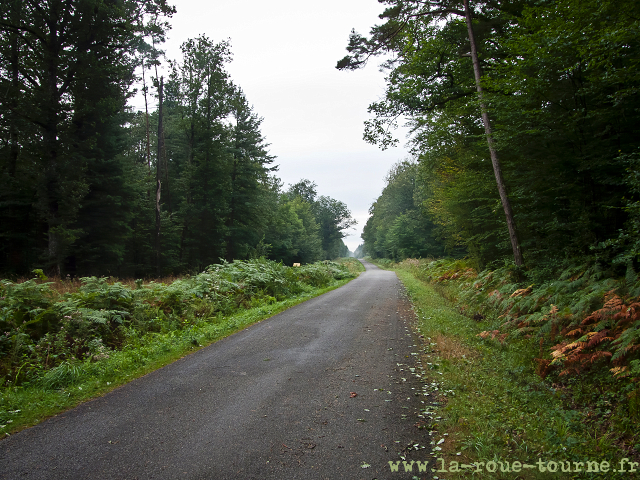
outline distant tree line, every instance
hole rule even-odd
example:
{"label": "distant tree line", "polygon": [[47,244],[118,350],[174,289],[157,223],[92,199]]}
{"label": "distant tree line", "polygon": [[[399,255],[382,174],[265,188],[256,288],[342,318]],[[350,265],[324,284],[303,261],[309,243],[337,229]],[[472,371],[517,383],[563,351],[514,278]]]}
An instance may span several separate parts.
{"label": "distant tree line", "polygon": [[[368,37],[352,32],[346,57],[337,64],[339,69],[357,69],[378,54],[389,54],[383,65],[388,71],[386,96],[369,107],[374,116],[366,125],[365,138],[384,147],[396,142],[390,134],[399,118],[407,119],[411,128],[411,149],[417,161],[398,164],[390,173],[384,193],[373,205],[363,238],[365,252],[374,256],[403,257],[463,252],[475,259],[480,267],[518,261],[515,251],[520,250],[526,267],[551,272],[571,261],[596,261],[622,274],[637,271],[640,248],[640,134],[640,19],[637,14],[637,2],[626,0],[493,1],[447,1],[387,0],[381,24],[373,27]],[[499,187],[502,180],[512,213],[511,220]],[[507,224],[513,220],[516,245]]]}
{"label": "distant tree line", "polygon": [[382,193],[370,208],[370,216],[364,228],[362,236],[364,243],[362,250],[369,256],[373,258],[387,258],[395,260],[410,258],[440,257],[445,254],[444,242],[437,238],[436,227],[430,216],[426,214],[422,206],[422,199],[417,188],[417,180],[418,164],[409,160],[405,160],[394,165],[386,177],[386,185]]}
{"label": "distant tree line", "polygon": [[[215,43],[203,35],[182,44],[182,58],[169,62],[167,79],[157,73],[163,53],[159,50],[175,9],[162,0],[121,0],[113,3],[100,0],[0,0],[0,274],[21,275],[37,267],[54,274],[144,276],[199,271],[209,264],[261,256],[290,263],[334,258],[349,253],[342,239],[354,221],[343,202],[317,195],[315,184],[306,179],[284,191],[260,128],[262,119],[253,111],[241,88],[233,83],[225,68],[231,57],[229,42]],[[145,111],[133,111],[129,104],[137,84],[145,103]]]}

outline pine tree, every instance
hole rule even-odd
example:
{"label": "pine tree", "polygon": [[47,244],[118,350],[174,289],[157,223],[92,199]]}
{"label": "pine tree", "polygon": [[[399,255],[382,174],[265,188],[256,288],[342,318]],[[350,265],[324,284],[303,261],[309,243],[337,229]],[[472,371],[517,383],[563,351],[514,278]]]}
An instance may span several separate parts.
{"label": "pine tree", "polygon": [[[36,3],[3,0],[0,9],[10,14],[0,20],[3,48],[13,51],[9,65],[2,70],[2,82],[11,88],[1,91],[3,108],[21,116],[21,122],[29,125],[18,142],[30,156],[9,156],[7,172],[24,172],[16,162],[33,162],[31,167],[34,199],[31,231],[36,233],[35,238],[46,238],[42,245],[43,260],[52,273],[61,274],[74,243],[83,233],[83,226],[77,223],[82,200],[92,188],[87,173],[93,164],[83,154],[98,141],[101,127],[87,120],[100,112],[101,125],[112,124],[108,117],[121,114],[127,89],[131,81],[134,64],[132,60],[136,36],[141,33],[145,14],[170,15],[173,11],[164,1],[132,0],[117,3],[107,3],[97,0],[50,0]],[[84,87],[89,87],[92,97],[87,100]],[[102,82],[112,87],[104,89],[96,87]]]}
{"label": "pine tree", "polygon": [[273,157],[268,155],[265,143],[259,128],[262,120],[252,111],[242,91],[238,90],[234,95],[231,102],[231,113],[235,122],[231,128],[229,145],[230,159],[230,186],[226,224],[227,229],[226,244],[226,257],[229,262],[237,258],[246,258],[251,247],[258,243],[266,227],[265,221],[268,217],[263,201],[268,174],[276,168],[268,166],[273,163]]}

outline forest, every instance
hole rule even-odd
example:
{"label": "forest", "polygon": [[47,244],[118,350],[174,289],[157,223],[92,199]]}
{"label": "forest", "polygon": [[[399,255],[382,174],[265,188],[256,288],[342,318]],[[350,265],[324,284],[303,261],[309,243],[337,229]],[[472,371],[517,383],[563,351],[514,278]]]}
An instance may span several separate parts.
{"label": "forest", "polygon": [[[443,455],[480,459],[541,457],[582,461],[586,452],[612,462],[624,455],[639,461],[640,369],[640,19],[636,0],[378,0],[385,10],[367,35],[352,31],[339,70],[357,70],[377,61],[386,73],[385,95],[370,105],[363,139],[384,149],[396,145],[395,127],[408,125],[410,157],[391,166],[382,192],[372,205],[357,253],[396,270],[414,306],[415,326],[430,369],[444,385],[415,428],[448,429]],[[284,187],[261,129],[261,118],[226,69],[232,57],[231,44],[199,35],[183,43],[180,58],[167,60],[161,50],[175,10],[166,0],[0,0],[0,277],[0,389],[0,429],[20,429],[79,400],[114,386],[359,275],[360,262],[315,262],[348,255],[344,234],[355,223],[345,203],[320,194],[312,178]],[[144,110],[132,108],[134,97],[144,101]]]}
{"label": "forest", "polygon": [[530,277],[545,278],[576,264],[595,264],[617,276],[638,271],[640,212],[639,206],[640,124],[640,33],[636,2],[624,0],[582,2],[575,0],[543,1],[477,1],[473,2],[389,0],[380,25],[373,26],[368,37],[352,31],[345,58],[336,65],[340,70],[358,69],[380,55],[387,74],[385,97],[369,106],[373,118],[365,125],[365,139],[384,148],[399,141],[393,137],[394,127],[404,120],[409,126],[412,158],[398,163],[388,174],[384,191],[373,205],[363,236],[365,253],[375,258],[468,256],[479,269],[511,264]]}
{"label": "forest", "polygon": [[[345,203],[318,194],[315,182],[304,179],[286,189],[276,174],[277,167],[260,130],[262,120],[225,69],[232,57],[229,41],[215,42],[202,34],[183,43],[181,58],[166,61],[161,48],[175,10],[166,0],[50,0],[46,1],[0,0],[0,40],[0,275],[17,278],[39,268],[49,275],[74,278],[89,275],[107,275],[138,278],[200,272],[213,263],[263,257],[290,265],[346,256],[345,231],[355,223]],[[144,112],[131,107],[134,96],[144,97]]]}
{"label": "forest", "polygon": [[[382,193],[372,205],[357,253],[395,270],[409,289],[423,337],[448,386],[466,394],[446,399],[436,415],[444,416],[447,430],[461,439],[449,453],[455,460],[461,449],[485,459],[503,458],[516,452],[537,457],[550,452],[575,461],[587,452],[610,459],[622,455],[637,458],[640,447],[636,429],[640,418],[640,99],[640,20],[637,2],[626,0],[459,1],[379,0],[387,7],[367,36],[352,30],[345,57],[336,64],[339,70],[356,70],[379,58],[387,74],[385,96],[368,107],[373,118],[365,123],[364,139],[384,149],[399,142],[393,131],[404,122],[409,128],[410,158],[398,162],[389,170]],[[522,426],[522,412],[534,412],[540,423]]]}

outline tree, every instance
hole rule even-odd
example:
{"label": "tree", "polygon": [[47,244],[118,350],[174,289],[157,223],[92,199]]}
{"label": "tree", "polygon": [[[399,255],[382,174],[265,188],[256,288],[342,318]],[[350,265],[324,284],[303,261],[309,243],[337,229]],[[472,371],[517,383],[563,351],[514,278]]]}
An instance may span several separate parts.
{"label": "tree", "polygon": [[[145,14],[172,15],[173,9],[163,0],[129,0],[113,3],[96,0],[49,0],[45,2],[5,0],[1,4],[3,15],[0,24],[2,43],[8,42],[13,53],[8,70],[2,69],[2,100],[3,116],[10,112],[10,116],[20,115],[22,122],[29,124],[35,135],[18,139],[30,155],[12,157],[8,164],[9,173],[18,162],[34,162],[34,215],[38,220],[38,229],[46,238],[44,258],[48,267],[55,273],[61,274],[64,261],[73,243],[82,234],[82,227],[75,225],[82,199],[90,189],[86,175],[89,166],[82,154],[100,135],[91,125],[89,119],[99,107],[109,106],[102,117],[117,115],[121,110],[133,77],[135,40],[141,33]],[[105,91],[91,87],[94,96],[89,103],[82,100],[83,86],[102,81],[113,86]]]}
{"label": "tree", "polygon": [[198,270],[225,257],[226,233],[226,216],[228,212],[232,155],[229,146],[232,130],[226,120],[232,111],[231,100],[234,93],[234,88],[225,69],[231,55],[228,42],[213,43],[208,37],[201,35],[182,44],[182,60],[173,64],[171,78],[168,87],[168,100],[171,104],[166,111],[175,133],[167,141],[167,154],[175,168],[181,189],[180,198],[176,199],[178,227],[180,231],[177,247],[179,263]]}
{"label": "tree", "polygon": [[534,5],[525,7],[502,44],[506,55],[492,67],[490,78],[486,79],[487,88],[495,92],[491,97],[497,122],[496,138],[503,148],[521,159],[514,190],[521,192],[519,203],[536,207],[524,210],[521,225],[528,254],[537,264],[559,255],[565,258],[590,255],[594,246],[616,235],[625,223],[624,198],[630,195],[625,179],[628,175],[623,157],[637,149],[638,96],[630,93],[639,87],[638,62],[638,22],[635,3],[623,0],[605,1],[588,4],[570,0]]}
{"label": "tree", "polygon": [[273,260],[278,260],[290,265],[294,263],[311,263],[323,259],[322,241],[320,234],[320,228],[316,221],[311,204],[300,197],[289,198],[287,194],[281,194],[278,213],[269,225],[266,242],[272,247],[269,256]]}
{"label": "tree", "polygon": [[[427,212],[449,249],[464,247],[480,266],[502,264],[507,252],[513,248],[499,196],[495,195],[496,177],[487,170],[486,142],[489,137],[500,156],[500,167],[510,187],[509,196],[519,224],[518,238],[526,255],[527,267],[549,272],[562,268],[569,262],[597,261],[606,264],[620,258],[620,243],[611,241],[625,225],[629,211],[624,204],[637,195],[629,188],[626,158],[637,151],[638,96],[633,94],[639,88],[638,59],[638,21],[633,2],[626,0],[603,1],[590,4],[573,0],[553,2],[474,2],[473,25],[481,74],[480,83],[483,105],[478,100],[478,76],[473,74],[469,39],[469,25],[460,15],[462,2],[437,2],[444,17],[436,24],[422,14],[432,7],[429,14],[436,14],[435,2],[386,2],[395,5],[385,13],[387,23],[374,29],[369,39],[353,33],[349,55],[340,65],[345,68],[362,66],[370,56],[386,50],[396,55],[384,64],[390,68],[385,99],[369,107],[376,116],[366,127],[367,138],[386,146],[391,141],[388,129],[400,114],[407,117],[412,128],[411,146],[419,161],[417,182]],[[366,231],[375,242],[387,237],[390,229],[374,227],[373,222]],[[490,133],[478,119],[484,109],[492,121]]]}
{"label": "tree", "polygon": [[368,254],[374,258],[389,258],[400,260],[410,257],[438,257],[444,255],[444,245],[437,237],[436,226],[429,216],[425,214],[422,204],[425,200],[420,197],[420,190],[417,184],[418,165],[413,161],[406,160],[397,163],[392,167],[386,177],[386,185],[382,193],[370,208],[370,216],[363,231],[364,248]]}
{"label": "tree", "polygon": [[[20,113],[18,95],[23,81],[20,77],[21,56],[24,48],[18,31],[2,28],[0,32],[0,89],[7,94],[0,99],[0,268],[5,271],[14,272],[24,271],[34,260],[39,233],[34,227],[35,222],[32,205],[35,201],[35,192],[32,186],[37,175],[37,169],[33,167],[32,162],[22,160],[30,155],[28,140],[37,134],[33,124],[27,121]],[[3,5],[3,21],[17,24],[22,16],[23,2],[15,1]]]}
{"label": "tree", "polygon": [[[322,243],[332,256],[346,251],[340,232],[351,223],[345,205],[325,196],[316,201],[315,183],[303,180],[295,191],[283,194],[260,127],[262,120],[253,110],[241,89],[231,82],[225,65],[232,59],[228,42],[214,43],[204,35],[183,43],[181,60],[172,63],[169,79],[157,75],[162,43],[168,24],[164,20],[175,11],[162,0],[67,0],[26,1],[0,0],[0,260],[1,273],[23,274],[43,264],[54,274],[92,275],[105,274],[148,276],[199,270],[226,257],[230,260],[269,255],[286,261],[311,262],[325,257]],[[126,107],[138,66],[141,70],[145,110],[133,113]],[[157,90],[158,110],[150,112],[150,83]],[[155,66],[155,76],[147,73]]]}
{"label": "tree", "polygon": [[325,259],[333,259],[344,255],[344,244],[342,240],[346,235],[345,231],[355,225],[356,221],[352,218],[350,212],[344,203],[326,196],[320,196],[316,202],[312,205],[316,220],[320,227],[320,233],[322,240],[322,246],[324,253]]}
{"label": "tree", "polygon": [[517,266],[523,266],[523,258],[516,230],[516,226],[511,203],[507,194],[500,161],[494,143],[490,119],[484,99],[482,83],[482,74],[477,49],[472,20],[472,14],[469,5],[469,0],[464,0],[464,15],[467,26],[475,80],[482,117],[494,173],[509,232],[514,257],[514,261]]}
{"label": "tree", "polygon": [[256,115],[239,88],[231,98],[231,114],[235,122],[231,128],[229,143],[230,161],[229,206],[226,222],[227,231],[226,240],[226,259],[231,262],[236,258],[244,258],[251,247],[257,244],[266,227],[265,221],[268,217],[263,200],[269,173],[278,167],[269,167],[273,162],[274,157],[268,155],[265,142],[259,129],[262,119]]}
{"label": "tree", "polygon": [[290,186],[285,195],[288,199],[293,200],[297,198],[309,205],[317,223],[323,252],[322,257],[326,259],[333,259],[344,255],[346,246],[342,240],[346,235],[345,230],[351,228],[356,223],[346,205],[342,202],[326,196],[317,197],[317,184],[307,179],[302,179],[295,184]]}
{"label": "tree", "polygon": [[[499,194],[504,210],[516,265],[523,265],[523,259],[515,226],[515,221],[502,173],[500,162],[494,144],[489,116],[484,100],[481,79],[482,75],[472,20],[472,13],[467,0],[463,0],[463,10],[459,9],[459,2],[447,1],[436,1],[430,2],[393,0],[383,2],[392,5],[380,17],[389,19],[384,25],[373,27],[370,40],[352,32],[348,49],[350,54],[338,62],[337,69],[355,69],[364,66],[371,56],[389,52],[395,52],[398,57],[386,63],[388,67],[394,66],[395,70],[390,77],[390,83],[402,83],[402,89],[390,88],[387,94],[387,102],[372,105],[370,109],[378,115],[378,120],[368,123],[368,131],[365,138],[386,147],[392,142],[384,126],[385,122],[393,124],[400,115],[428,112],[441,108],[447,103],[469,95],[469,87],[465,84],[460,62],[461,37],[457,22],[451,18],[455,15],[465,17],[474,75],[481,113]],[[425,50],[438,53],[426,62]],[[412,93],[406,96],[407,85]]]}
{"label": "tree", "polygon": [[302,179],[294,185],[290,185],[287,195],[292,199],[298,196],[310,204],[314,204],[317,194],[317,187],[316,183],[311,181],[307,179]]}

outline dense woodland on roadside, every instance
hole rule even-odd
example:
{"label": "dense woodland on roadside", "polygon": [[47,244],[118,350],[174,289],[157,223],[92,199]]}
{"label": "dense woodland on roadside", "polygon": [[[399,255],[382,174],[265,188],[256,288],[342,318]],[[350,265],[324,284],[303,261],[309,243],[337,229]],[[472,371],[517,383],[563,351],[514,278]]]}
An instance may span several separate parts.
{"label": "dense woodland on roadside", "polygon": [[[583,462],[586,455],[612,462],[640,458],[640,278],[640,16],[633,0],[378,0],[386,9],[367,37],[353,31],[339,69],[358,69],[380,57],[387,72],[386,95],[369,107],[373,118],[365,124],[365,140],[385,148],[395,144],[394,126],[408,121],[411,158],[395,163],[385,179],[386,186],[372,206],[356,256],[367,255],[398,270],[414,305],[415,323],[439,385],[416,428],[450,429],[437,444],[442,455],[465,461],[511,458]],[[24,281],[0,280],[0,433],[59,411],[87,385],[97,392],[153,365],[158,354],[178,344],[183,353],[356,276],[362,265],[356,261],[285,267],[345,255],[344,232],[354,223],[344,203],[318,194],[311,179],[283,188],[260,128],[261,119],[224,68],[231,59],[231,44],[199,36],[182,44],[182,57],[168,63],[160,51],[174,9],[163,0],[0,0],[0,276],[17,278],[33,271],[38,277]],[[139,278],[195,272],[169,284]],[[136,88],[146,107],[142,112],[129,107]],[[125,283],[97,275],[139,277]],[[628,478],[622,469],[610,478]],[[246,318],[232,317],[249,308]]]}
{"label": "dense woodland on roadside", "polygon": [[469,256],[480,269],[515,262],[483,123],[481,104],[485,107],[514,219],[525,271],[549,275],[577,263],[595,263],[617,276],[637,271],[640,240],[640,174],[640,24],[636,2],[628,0],[472,1],[469,6],[481,74],[482,100],[478,95],[470,51],[469,33],[463,1],[382,0],[387,8],[368,37],[352,32],[348,47],[349,55],[338,63],[338,69],[357,69],[381,55],[388,75],[385,98],[369,106],[374,118],[366,125],[365,138],[384,147],[393,143],[393,125],[408,120],[413,159],[398,163],[388,174],[386,188],[371,208],[371,216],[364,230],[364,252],[372,257],[400,259],[410,257]]}
{"label": "dense woodland on roadside", "polygon": [[[388,174],[384,191],[372,205],[358,254],[369,255],[432,284],[467,317],[466,325],[476,333],[466,346],[481,338],[490,355],[519,357],[519,381],[529,372],[538,374],[563,402],[567,412],[601,438],[635,458],[640,454],[637,426],[640,419],[640,108],[640,19],[637,2],[629,0],[576,0],[462,1],[380,0],[387,8],[367,37],[352,31],[347,56],[338,62],[337,69],[357,70],[381,55],[387,74],[385,97],[369,106],[373,117],[365,126],[365,139],[384,148],[395,143],[393,127],[406,120],[413,157],[395,164]],[[423,320],[424,330],[446,336],[451,331]],[[563,454],[570,451],[568,430],[558,436]],[[604,452],[600,443],[592,451]]]}
{"label": "dense woodland on roadside", "polygon": [[[161,48],[175,9],[164,0],[0,0],[0,275],[22,276],[37,268],[54,275],[154,276],[202,271],[206,266],[226,260],[264,257],[289,264],[335,258],[349,253],[342,240],[345,230],[354,223],[345,203],[318,194],[314,182],[305,179],[285,189],[275,173],[277,167],[260,130],[261,120],[239,86],[234,83],[225,69],[232,56],[228,41],[217,43],[202,34],[183,43],[181,59],[165,60]],[[139,105],[144,98],[144,112],[130,107],[135,94]]]}

